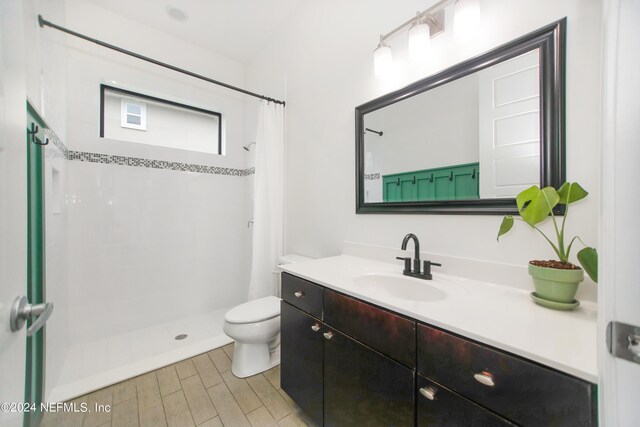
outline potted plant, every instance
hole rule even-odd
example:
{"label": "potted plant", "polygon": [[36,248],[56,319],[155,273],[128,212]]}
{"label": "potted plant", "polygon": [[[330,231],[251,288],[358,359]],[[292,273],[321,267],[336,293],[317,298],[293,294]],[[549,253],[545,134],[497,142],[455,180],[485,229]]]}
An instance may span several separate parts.
{"label": "potted plant", "polygon": [[[566,182],[557,190],[552,187],[546,187],[541,189],[537,186],[533,186],[519,193],[516,198],[517,207],[521,218],[515,218],[509,215],[504,217],[498,233],[497,240],[512,229],[515,220],[524,222],[539,232],[552,247],[559,260],[534,260],[529,262],[528,270],[533,279],[536,291],[532,293],[532,297],[536,303],[551,308],[569,310],[577,306],[579,302],[574,299],[579,284],[583,279],[585,270],[591,279],[597,282],[597,253],[595,248],[589,247],[577,236],[573,237],[567,246],[565,236],[565,226],[569,211],[569,205],[585,198],[589,194],[577,183],[570,183]],[[553,223],[555,232],[555,240],[550,239],[537,225],[547,220],[550,216]],[[578,239],[585,247],[577,253],[577,257],[582,269],[568,261],[573,245]],[[553,210],[558,204],[565,205],[565,212],[559,227],[558,218],[554,214]]]}

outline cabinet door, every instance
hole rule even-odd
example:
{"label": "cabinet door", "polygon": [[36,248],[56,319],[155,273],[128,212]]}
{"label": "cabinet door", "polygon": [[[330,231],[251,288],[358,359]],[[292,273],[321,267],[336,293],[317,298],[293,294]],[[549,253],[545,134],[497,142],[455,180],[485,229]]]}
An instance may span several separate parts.
{"label": "cabinet door", "polygon": [[417,175],[412,172],[411,173],[391,175],[393,176],[383,176],[383,200],[386,202],[397,202],[416,201],[418,197]]}
{"label": "cabinet door", "polygon": [[396,202],[401,201],[401,195],[399,181],[399,177],[383,177],[383,202]]}
{"label": "cabinet door", "polygon": [[414,426],[414,372],[402,365],[342,334],[325,326],[324,333],[324,426]]}
{"label": "cabinet door", "polygon": [[283,301],[281,307],[281,387],[312,420],[319,426],[323,426],[323,351],[322,322]]}
{"label": "cabinet door", "polygon": [[479,167],[476,165],[470,165],[458,167],[452,169],[452,198],[456,200],[471,199],[479,199]]}
{"label": "cabinet door", "polygon": [[400,185],[401,201],[405,202],[410,201],[417,201],[417,191],[416,178],[415,174],[411,173],[400,176]]}
{"label": "cabinet door", "polygon": [[433,200],[451,200],[453,197],[451,189],[452,177],[450,170],[438,169],[433,171],[434,186],[433,187]]}
{"label": "cabinet door", "polygon": [[479,427],[506,427],[515,425],[490,412],[474,403],[423,377],[418,375],[417,384],[416,404],[417,412],[417,427],[466,427],[470,426]]}
{"label": "cabinet door", "polygon": [[417,200],[421,201],[424,200],[435,200],[435,186],[433,176],[433,172],[426,171],[415,173],[416,179],[416,186]]}

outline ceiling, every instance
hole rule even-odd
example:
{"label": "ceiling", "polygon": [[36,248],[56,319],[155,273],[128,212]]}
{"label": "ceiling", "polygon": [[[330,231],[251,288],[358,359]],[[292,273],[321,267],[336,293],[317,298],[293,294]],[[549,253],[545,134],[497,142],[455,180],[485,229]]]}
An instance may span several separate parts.
{"label": "ceiling", "polygon": [[[284,20],[292,13],[303,0],[94,0],[85,0],[119,15],[193,44],[236,60],[244,62],[251,58]],[[188,19],[182,23],[171,18],[167,12],[167,7],[175,7],[186,13]]]}

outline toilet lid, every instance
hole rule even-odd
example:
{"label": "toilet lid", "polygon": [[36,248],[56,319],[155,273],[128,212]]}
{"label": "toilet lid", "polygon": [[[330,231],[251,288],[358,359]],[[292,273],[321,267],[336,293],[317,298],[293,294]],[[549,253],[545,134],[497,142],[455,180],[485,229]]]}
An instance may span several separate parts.
{"label": "toilet lid", "polygon": [[274,296],[270,296],[261,298],[241,304],[230,310],[225,315],[225,321],[232,323],[250,323],[262,321],[270,319],[280,315],[280,303],[281,299]]}

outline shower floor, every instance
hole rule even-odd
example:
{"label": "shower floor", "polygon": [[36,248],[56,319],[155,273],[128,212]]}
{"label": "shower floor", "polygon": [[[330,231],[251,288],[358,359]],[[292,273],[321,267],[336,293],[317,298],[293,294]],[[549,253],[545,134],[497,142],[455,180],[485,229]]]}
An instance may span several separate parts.
{"label": "shower floor", "polygon": [[[62,402],[98,389],[156,369],[227,344],[234,341],[223,333],[224,315],[231,307],[227,307],[196,316],[189,317],[136,330],[123,334],[103,338],[98,340],[70,346],[57,384],[51,388],[47,387],[46,400],[50,402]],[[186,339],[178,340],[174,338],[180,334],[187,334]]]}

